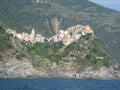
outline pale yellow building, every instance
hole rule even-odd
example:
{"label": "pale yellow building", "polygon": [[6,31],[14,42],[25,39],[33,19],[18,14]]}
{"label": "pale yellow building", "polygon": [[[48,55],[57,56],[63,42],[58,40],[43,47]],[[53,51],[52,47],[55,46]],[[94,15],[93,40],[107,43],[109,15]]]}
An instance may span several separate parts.
{"label": "pale yellow building", "polygon": [[16,31],[11,29],[7,29],[6,32],[7,33],[14,36],[15,38],[16,34]]}
{"label": "pale yellow building", "polygon": [[93,33],[94,33],[92,29],[88,26],[86,26],[85,29],[85,33],[87,34],[90,33],[88,34]]}

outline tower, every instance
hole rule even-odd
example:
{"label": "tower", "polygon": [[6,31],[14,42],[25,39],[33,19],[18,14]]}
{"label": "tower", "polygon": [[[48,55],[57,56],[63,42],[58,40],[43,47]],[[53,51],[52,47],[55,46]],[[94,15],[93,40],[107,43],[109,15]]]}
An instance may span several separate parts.
{"label": "tower", "polygon": [[32,28],[31,35],[32,36],[34,37],[35,36],[35,32],[34,28]]}

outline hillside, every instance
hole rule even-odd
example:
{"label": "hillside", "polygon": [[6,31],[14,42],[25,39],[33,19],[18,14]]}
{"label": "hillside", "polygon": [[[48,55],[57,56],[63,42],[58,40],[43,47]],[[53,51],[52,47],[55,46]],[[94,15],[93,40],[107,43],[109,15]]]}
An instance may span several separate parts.
{"label": "hillside", "polygon": [[120,33],[120,25],[119,27],[120,21],[119,23],[120,17],[120,13],[103,7],[95,4],[86,0],[73,0],[75,1],[69,0],[65,0],[57,1],[59,0],[54,0],[55,2],[60,4],[61,5],[71,9],[72,10],[76,12],[79,16],[78,20],[81,21],[79,22],[84,24],[89,23],[91,25],[97,36],[101,41],[101,42],[108,53],[112,58],[118,60],[119,63],[119,59],[120,53],[119,55],[120,43],[119,39]]}
{"label": "hillside", "polygon": [[[4,35],[9,37],[7,42],[11,41],[8,43],[14,47],[10,48],[6,47],[6,49],[0,53],[1,56],[0,61],[0,77],[3,78],[26,78],[39,77],[68,78],[78,78],[85,79],[83,78],[102,79],[118,79],[120,78],[119,73],[119,71],[114,70],[113,66],[116,65],[110,61],[110,59],[104,51],[100,44],[99,40],[97,39],[96,38],[93,32],[91,33],[83,34],[79,32],[76,31],[80,30],[81,31],[82,30],[78,28],[78,30],[73,31],[71,35],[73,36],[79,34],[82,36],[76,41],[68,44],[67,45],[60,41],[58,42],[52,42],[54,41],[48,42],[39,42],[33,43],[29,41],[25,41],[25,40],[22,41],[13,35],[14,36],[8,34]],[[74,30],[73,27],[77,27],[79,25],[68,28],[65,32],[68,30]],[[3,34],[5,34],[4,31]]]}
{"label": "hillside", "polygon": [[[120,25],[119,27],[120,21],[120,13],[100,6],[90,2],[87,0],[50,0],[46,2],[41,2],[41,0],[38,1],[40,2],[36,2],[36,0],[2,0],[0,4],[0,25],[6,28],[10,28],[18,30],[20,32],[24,32],[22,31],[29,32],[30,34],[30,30],[33,28],[34,28],[38,31],[37,32],[49,37],[50,36],[51,36],[58,32],[56,31],[59,29],[65,29],[68,27],[78,24],[84,24],[82,25],[90,24],[90,25],[93,29],[94,30],[96,35],[100,40],[103,46],[112,59],[114,59],[120,62],[119,58],[120,54],[120,42],[119,38],[120,34]],[[46,0],[42,0],[44,1]]]}
{"label": "hillside", "polygon": [[[2,52],[7,50],[8,49],[13,48],[13,47],[10,42],[9,39],[8,35],[4,33],[6,32],[5,31],[1,26],[0,29],[0,53],[2,53]],[[1,56],[0,55],[0,57],[1,57]]]}

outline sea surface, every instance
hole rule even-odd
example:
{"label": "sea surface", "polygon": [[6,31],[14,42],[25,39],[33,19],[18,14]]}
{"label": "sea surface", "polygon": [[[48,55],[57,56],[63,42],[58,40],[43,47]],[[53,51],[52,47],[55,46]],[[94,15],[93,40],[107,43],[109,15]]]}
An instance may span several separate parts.
{"label": "sea surface", "polygon": [[40,79],[0,79],[0,90],[120,90],[120,80],[88,80],[72,79],[53,79],[44,78]]}

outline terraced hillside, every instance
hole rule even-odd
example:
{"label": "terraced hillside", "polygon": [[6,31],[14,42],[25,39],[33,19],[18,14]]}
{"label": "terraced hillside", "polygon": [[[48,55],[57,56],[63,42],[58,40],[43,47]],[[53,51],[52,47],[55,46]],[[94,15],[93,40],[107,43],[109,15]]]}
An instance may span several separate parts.
{"label": "terraced hillside", "polygon": [[0,53],[10,48],[12,48],[14,47],[10,44],[9,39],[7,35],[6,33],[5,35],[5,31],[1,26],[0,28]]}

